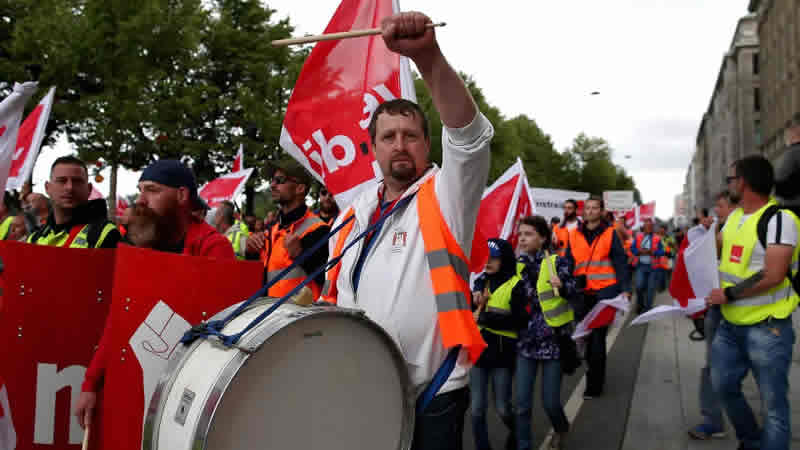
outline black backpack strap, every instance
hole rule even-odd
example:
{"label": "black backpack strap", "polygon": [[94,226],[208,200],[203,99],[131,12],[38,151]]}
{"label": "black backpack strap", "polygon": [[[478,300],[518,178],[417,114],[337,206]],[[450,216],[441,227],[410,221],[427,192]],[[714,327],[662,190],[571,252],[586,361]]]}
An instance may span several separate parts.
{"label": "black backpack strap", "polygon": [[[788,209],[777,205],[772,205],[766,209],[764,213],[759,220],[757,227],[758,237],[759,241],[766,251],[767,246],[766,242],[766,238],[769,222],[774,215],[783,209]],[[787,272],[787,277],[796,293],[800,293],[800,272],[797,273],[799,275],[792,277],[791,264]],[[779,215],[777,226],[779,235],[782,222],[782,217]]]}
{"label": "black backpack strap", "polygon": [[778,205],[772,205],[768,207],[760,218],[757,225],[757,234],[759,241],[766,251],[767,245],[766,240],[769,222],[774,215],[781,209]]}

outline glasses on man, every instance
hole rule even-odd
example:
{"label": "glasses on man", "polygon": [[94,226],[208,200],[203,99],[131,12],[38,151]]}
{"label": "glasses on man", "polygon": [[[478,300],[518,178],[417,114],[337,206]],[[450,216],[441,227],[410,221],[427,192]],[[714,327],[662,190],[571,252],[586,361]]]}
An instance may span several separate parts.
{"label": "glasses on man", "polygon": [[321,189],[319,193],[320,197],[325,197],[330,195],[330,192],[325,189]]}
{"label": "glasses on man", "polygon": [[278,175],[279,176],[273,176],[271,180],[270,179],[270,184],[279,185],[285,184],[286,182],[290,181],[294,182],[296,181],[292,178],[286,176],[282,176]]}

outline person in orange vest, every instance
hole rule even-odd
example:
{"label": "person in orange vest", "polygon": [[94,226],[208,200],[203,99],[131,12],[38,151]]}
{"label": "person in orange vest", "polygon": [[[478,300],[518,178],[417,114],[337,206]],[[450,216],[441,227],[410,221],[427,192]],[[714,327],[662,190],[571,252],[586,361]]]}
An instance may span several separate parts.
{"label": "person in orange vest", "polygon": [[323,221],[329,225],[332,225],[334,221],[339,215],[340,211],[332,193],[324,186],[319,189],[318,200],[319,206],[316,212]]}
{"label": "person in orange vest", "polygon": [[578,208],[577,202],[573,199],[569,199],[564,202],[564,217],[560,224],[555,227],[554,232],[557,239],[554,243],[557,249],[558,254],[561,258],[565,256],[565,250],[568,244],[570,231],[575,229],[581,225],[581,221],[577,214]]}
{"label": "person in orange vest", "polygon": [[[468,373],[486,347],[472,313],[470,303],[469,258],[482,193],[488,179],[490,144],[494,131],[490,122],[478,109],[464,82],[443,55],[427,16],[417,12],[405,12],[382,20],[382,35],[387,48],[414,61],[428,88],[442,123],[442,169],[430,161],[431,144],[429,127],[424,112],[417,104],[405,99],[390,100],[378,106],[373,113],[368,127],[372,148],[383,178],[377,187],[364,190],[339,217],[335,223],[347,223],[331,240],[332,258],[342,258],[328,273],[322,300],[342,307],[359,309],[396,339],[407,363],[413,391],[427,393],[422,398],[430,401],[416,412],[414,434],[411,448],[423,450],[459,450],[463,447],[464,423],[469,402]],[[370,227],[376,227],[349,251],[343,249]],[[445,361],[453,363],[453,371],[441,370]]]}
{"label": "person in orange vest", "polygon": [[[286,156],[279,160],[268,163],[270,174],[270,189],[273,201],[280,207],[277,220],[272,226],[263,233],[252,233],[247,239],[247,254],[259,254],[265,269],[265,283],[272,281],[286,269],[290,267],[298,257],[328,235],[331,228],[307,207],[306,200],[312,181],[311,177],[300,164],[290,157]],[[283,297],[305,280],[311,274],[326,263],[328,256],[328,247],[323,245],[302,263],[273,284],[268,291],[268,296],[278,298]],[[307,285],[315,299],[319,297],[325,276],[321,274],[313,281]]]}
{"label": "person in orange vest", "polygon": [[[628,268],[628,258],[622,243],[614,229],[605,219],[604,202],[600,197],[592,196],[584,203],[584,223],[570,231],[565,256],[573,266],[578,288],[582,291],[583,300],[576,308],[576,321],[582,320],[600,300],[611,299],[623,294],[630,298],[630,274]],[[587,380],[584,398],[589,399],[602,395],[604,387],[606,356],[606,338],[609,327],[600,327],[592,330],[587,339],[586,358],[588,365],[586,376]]]}
{"label": "person in orange vest", "polygon": [[660,236],[653,231],[653,224],[652,219],[644,219],[643,232],[637,233],[631,251],[637,257],[636,280],[637,302],[637,313],[642,313],[648,311],[653,307],[653,302],[657,284],[658,286],[660,261],[659,258],[663,256],[664,252]]}

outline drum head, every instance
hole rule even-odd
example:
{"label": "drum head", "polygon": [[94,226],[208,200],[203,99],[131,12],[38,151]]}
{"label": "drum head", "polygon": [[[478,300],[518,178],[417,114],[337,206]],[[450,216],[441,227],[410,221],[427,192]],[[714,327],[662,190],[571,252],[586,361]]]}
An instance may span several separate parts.
{"label": "drum head", "polygon": [[350,450],[355,449],[401,449],[409,447],[413,418],[413,409],[410,414],[406,370],[393,345],[383,333],[365,321],[351,315],[321,313],[290,323],[268,339],[258,351],[252,354],[230,383],[213,415],[205,447],[214,450],[273,449],[277,450],[302,449]]}

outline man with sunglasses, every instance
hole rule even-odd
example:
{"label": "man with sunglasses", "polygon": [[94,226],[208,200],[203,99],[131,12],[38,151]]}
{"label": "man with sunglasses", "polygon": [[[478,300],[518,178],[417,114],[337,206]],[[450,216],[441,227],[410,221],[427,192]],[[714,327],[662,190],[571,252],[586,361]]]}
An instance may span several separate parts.
{"label": "man with sunglasses", "polygon": [[[275,224],[264,232],[251,234],[247,241],[247,253],[252,254],[259,254],[265,268],[265,283],[273,283],[267,292],[269,296],[279,298],[286,295],[326,262],[328,258],[328,246],[322,244],[303,261],[279,279],[280,274],[293,265],[294,261],[327,237],[331,227],[308,208],[305,201],[312,182],[311,177],[300,164],[290,157],[285,157],[280,160],[269,163],[268,169],[271,173],[270,188],[273,202],[279,206],[278,218]],[[308,286],[315,299],[319,296],[324,280],[324,273],[317,276]]]}
{"label": "man with sunglasses", "polygon": [[325,187],[321,187],[319,193],[318,199],[319,203],[319,207],[316,213],[326,224],[331,225],[339,214],[340,210],[334,199],[333,194],[328,191]]}

